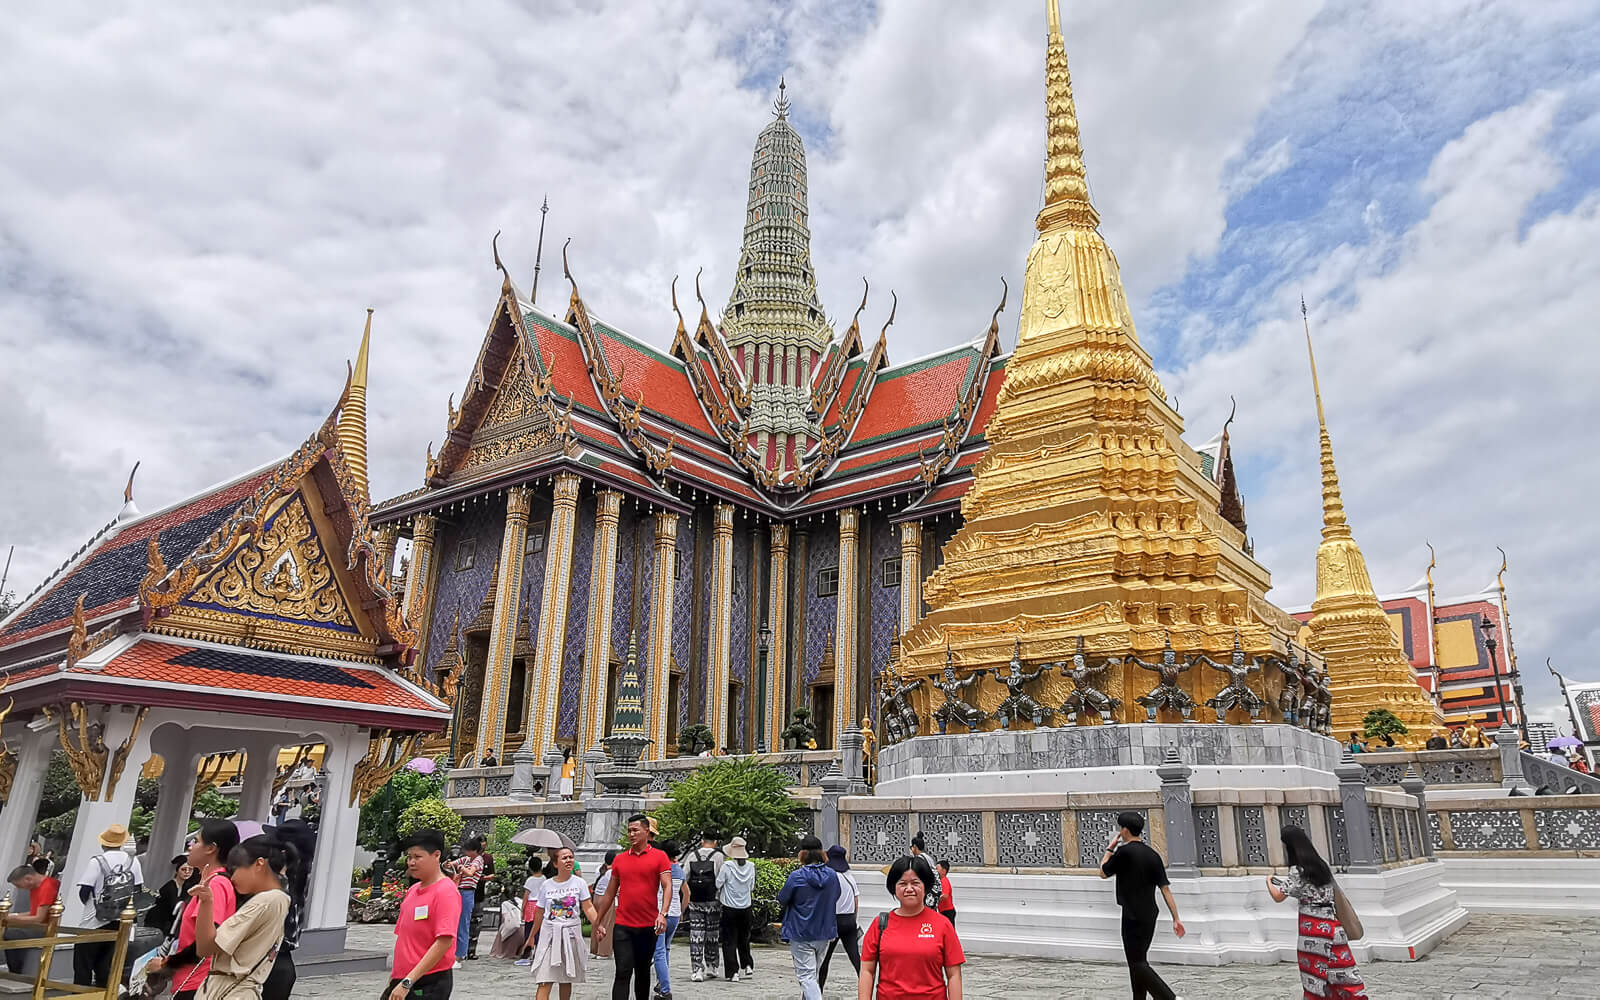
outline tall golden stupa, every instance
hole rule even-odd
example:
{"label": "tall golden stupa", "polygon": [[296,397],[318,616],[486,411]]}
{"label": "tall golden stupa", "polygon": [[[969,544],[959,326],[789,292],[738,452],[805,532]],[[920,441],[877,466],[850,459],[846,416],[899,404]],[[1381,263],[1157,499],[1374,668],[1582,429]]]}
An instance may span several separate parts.
{"label": "tall golden stupa", "polygon": [[1336,737],[1363,730],[1362,719],[1368,711],[1382,708],[1393,712],[1411,731],[1402,741],[1409,746],[1421,745],[1431,729],[1445,726],[1441,710],[1420,687],[1414,667],[1402,649],[1381,606],[1360,549],[1347,522],[1316,369],[1308,322],[1306,336],[1319,428],[1323,507],[1322,540],[1317,551],[1316,594],[1309,623],[1309,645],[1326,658],[1333,695],[1332,728]]}
{"label": "tall golden stupa", "polygon": [[[979,728],[992,728],[1014,651],[1025,664],[1070,661],[1081,639],[1089,661],[1109,664],[1096,686],[1121,702],[1118,721],[1145,721],[1147,712],[1134,701],[1157,685],[1159,675],[1132,662],[1159,663],[1169,642],[1180,665],[1201,654],[1226,664],[1238,646],[1248,658],[1281,652],[1299,625],[1265,600],[1271,577],[1246,551],[1246,536],[1219,513],[1221,493],[1196,452],[1182,440],[1183,426],[1134,331],[1115,256],[1097,230],[1099,215],[1090,201],[1057,2],[1049,0],[1047,79],[1048,154],[1044,205],[1037,218],[1038,238],[1028,256],[1018,342],[988,428],[989,450],[963,503],[964,525],[944,549],[944,561],[926,583],[927,616],[903,636],[897,670],[911,677],[937,678],[948,660],[962,677],[982,668],[990,672],[963,694],[992,717]],[[1228,684],[1227,674],[1197,661],[1178,681],[1197,706],[1195,721],[1211,717],[1200,705]],[[1040,702],[1059,705],[1070,684],[1059,670],[1045,675]],[[1282,682],[1276,670],[1254,675],[1251,685],[1273,703]],[[927,683],[915,695],[924,718],[941,696]],[[1178,713],[1162,708],[1159,721],[1182,721]],[[1248,722],[1250,715],[1236,708],[1227,721]]]}

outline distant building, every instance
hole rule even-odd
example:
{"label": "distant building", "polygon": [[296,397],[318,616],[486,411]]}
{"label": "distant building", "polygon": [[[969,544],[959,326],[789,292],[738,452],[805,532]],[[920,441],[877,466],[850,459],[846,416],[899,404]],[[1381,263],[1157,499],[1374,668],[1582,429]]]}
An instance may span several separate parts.
{"label": "distant building", "polygon": [[1548,751],[1548,742],[1558,735],[1557,727],[1553,723],[1540,721],[1530,721],[1527,726],[1528,739],[1533,753],[1543,754]]}

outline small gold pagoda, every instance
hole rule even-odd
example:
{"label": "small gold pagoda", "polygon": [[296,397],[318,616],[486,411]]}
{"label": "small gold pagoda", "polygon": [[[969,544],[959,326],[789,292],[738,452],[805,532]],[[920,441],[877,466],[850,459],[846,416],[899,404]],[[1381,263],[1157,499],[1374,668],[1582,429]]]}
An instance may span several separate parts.
{"label": "small gold pagoda", "polygon": [[1443,715],[1430,696],[1420,688],[1415,669],[1401,647],[1380,604],[1362,554],[1347,521],[1323,405],[1309,328],[1306,320],[1306,339],[1319,427],[1323,507],[1322,540],[1317,550],[1316,594],[1309,623],[1309,646],[1327,659],[1332,697],[1332,735],[1342,739],[1350,732],[1362,733],[1365,713],[1377,709],[1388,709],[1406,725],[1410,732],[1399,740],[1406,746],[1420,747],[1432,729],[1444,727]]}
{"label": "small gold pagoda", "polygon": [[[989,449],[963,502],[964,525],[944,548],[944,561],[926,583],[927,616],[903,636],[897,672],[910,677],[937,677],[949,658],[959,675],[990,671],[965,694],[991,717],[979,728],[992,728],[1013,653],[1027,663],[1070,661],[1080,641],[1091,660],[1108,664],[1101,689],[1122,701],[1115,721],[1146,721],[1136,699],[1157,685],[1157,676],[1130,661],[1157,662],[1169,642],[1181,663],[1202,654],[1226,662],[1237,648],[1258,659],[1282,649],[1299,625],[1264,599],[1271,577],[1246,551],[1246,535],[1221,515],[1221,490],[1182,436],[1183,421],[1168,400],[1134,328],[1114,255],[1098,231],[1099,215],[1090,201],[1057,1],[1050,0],[1046,71],[1048,152],[1044,205],[1037,218],[1039,235],[1027,259],[1019,336],[988,430]],[[1200,706],[1228,683],[1226,674],[1198,663],[1181,675],[1180,686]],[[1059,670],[1044,676],[1039,701],[1058,705],[1070,684]],[[1252,682],[1270,704],[1282,686],[1277,670],[1264,669]],[[940,696],[927,683],[913,696],[924,719]],[[1183,721],[1164,707],[1157,721]],[[1249,715],[1235,710],[1227,721],[1249,722]]]}

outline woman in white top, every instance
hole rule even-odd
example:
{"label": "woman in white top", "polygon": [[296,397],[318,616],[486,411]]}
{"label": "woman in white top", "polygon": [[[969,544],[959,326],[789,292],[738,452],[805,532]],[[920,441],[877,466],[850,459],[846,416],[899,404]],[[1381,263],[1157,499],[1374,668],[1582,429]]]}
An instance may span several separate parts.
{"label": "woman in white top", "polygon": [[571,848],[562,847],[555,852],[556,874],[539,884],[537,899],[538,906],[528,944],[537,943],[533,960],[533,973],[538,987],[537,1000],[549,1000],[550,985],[559,985],[560,1000],[571,1000],[571,984],[586,982],[586,968],[582,931],[582,916],[595,921],[596,911],[589,888],[582,878],[573,874],[575,855]]}
{"label": "woman in white top", "polygon": [[752,924],[751,920],[756,871],[750,859],[745,838],[736,836],[730,842],[725,852],[727,860],[717,872],[718,900],[721,906],[721,941],[724,973],[729,982],[753,976],[753,959],[750,947]]}
{"label": "woman in white top", "polygon": [[860,973],[860,956],[857,917],[859,906],[859,890],[846,858],[846,851],[841,845],[834,845],[827,850],[827,865],[837,873],[840,890],[836,910],[837,934],[836,939],[830,942],[818,973],[818,988],[825,987],[829,967],[835,947],[842,943],[858,977]]}

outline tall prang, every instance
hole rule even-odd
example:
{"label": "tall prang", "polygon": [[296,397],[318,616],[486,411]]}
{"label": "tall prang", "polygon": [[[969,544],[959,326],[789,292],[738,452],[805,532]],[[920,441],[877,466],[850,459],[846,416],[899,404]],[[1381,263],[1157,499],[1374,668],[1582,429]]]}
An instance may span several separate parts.
{"label": "tall prang", "polygon": [[1444,726],[1444,714],[1419,684],[1415,669],[1395,636],[1347,520],[1324,409],[1307,320],[1306,340],[1318,417],[1323,509],[1322,539],[1316,555],[1316,593],[1309,622],[1309,645],[1326,657],[1333,696],[1332,725],[1335,736],[1362,731],[1365,713],[1384,708],[1396,715],[1411,731],[1403,740],[1407,746],[1420,746],[1431,729]]}
{"label": "tall prang", "polygon": [[[1258,657],[1281,651],[1298,626],[1264,598],[1271,578],[1245,551],[1245,534],[1222,517],[1220,488],[1181,436],[1183,426],[1134,330],[1115,257],[1098,231],[1099,215],[1090,200],[1057,2],[1050,0],[1046,69],[1048,153],[1044,204],[1037,218],[1038,239],[1028,256],[1019,337],[988,430],[990,447],[962,504],[964,524],[944,549],[944,561],[927,582],[928,616],[902,638],[901,670],[928,677],[943,668],[947,642],[960,671],[1003,668],[1019,638],[1022,660],[1069,661],[1081,636],[1089,655],[1108,665],[1110,694],[1123,699],[1118,721],[1142,721],[1146,713],[1135,703],[1156,681],[1131,660],[1156,661],[1168,641],[1181,657],[1231,654],[1236,638],[1246,655]],[[1217,671],[1190,668],[1179,683],[1197,704],[1223,687]],[[992,672],[975,690],[975,703],[992,714],[1005,694]],[[1058,673],[1046,684],[1047,699],[1065,692],[1066,681]]]}
{"label": "tall prang", "polygon": [[745,376],[749,389],[748,442],[766,468],[796,469],[808,445],[816,442],[821,434],[817,414],[811,411],[811,375],[834,335],[818,298],[815,271],[811,262],[807,199],[807,172],[803,142],[789,122],[785,83],[781,81],[773,119],[757,137],[752,163],[744,234],[734,285],[722,319],[722,334]]}

